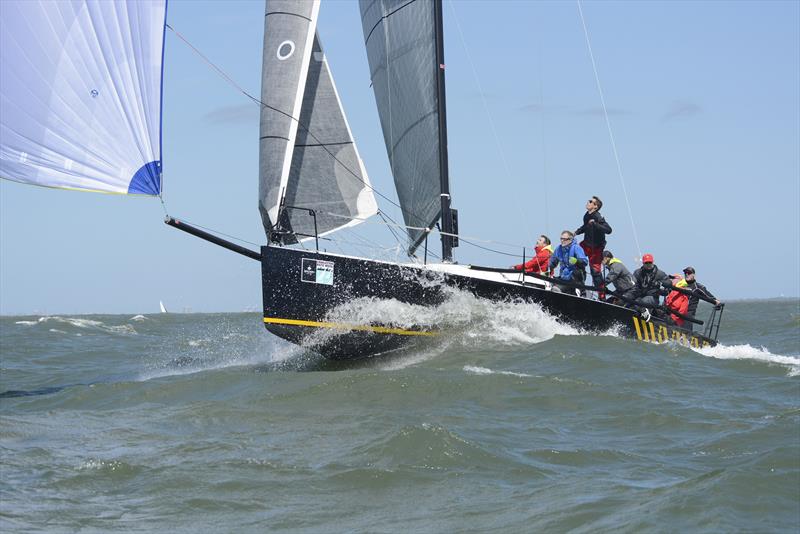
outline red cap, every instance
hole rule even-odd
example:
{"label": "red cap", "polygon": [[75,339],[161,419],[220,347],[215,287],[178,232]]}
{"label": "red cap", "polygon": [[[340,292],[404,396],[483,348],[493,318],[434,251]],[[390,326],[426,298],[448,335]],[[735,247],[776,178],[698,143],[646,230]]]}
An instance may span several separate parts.
{"label": "red cap", "polygon": [[653,263],[654,259],[653,260],[653,255],[649,253],[647,253],[643,255],[642,260],[643,263]]}

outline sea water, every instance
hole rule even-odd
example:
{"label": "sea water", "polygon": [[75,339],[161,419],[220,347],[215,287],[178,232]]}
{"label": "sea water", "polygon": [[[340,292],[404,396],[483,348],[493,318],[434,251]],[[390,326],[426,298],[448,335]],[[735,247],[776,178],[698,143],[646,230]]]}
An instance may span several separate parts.
{"label": "sea water", "polygon": [[[719,347],[697,351],[677,344],[654,345],[618,338],[613,331],[591,336],[563,325],[532,305],[490,304],[462,294],[434,311],[436,322],[449,328],[441,337],[398,353],[356,363],[333,363],[266,333],[258,313],[0,317],[0,527],[1,531],[344,532],[610,532],[796,532],[800,526],[800,312],[798,299],[730,302],[725,309]],[[383,303],[378,313],[397,324],[421,319],[400,303]],[[346,311],[340,320],[377,312],[374,306]]]}

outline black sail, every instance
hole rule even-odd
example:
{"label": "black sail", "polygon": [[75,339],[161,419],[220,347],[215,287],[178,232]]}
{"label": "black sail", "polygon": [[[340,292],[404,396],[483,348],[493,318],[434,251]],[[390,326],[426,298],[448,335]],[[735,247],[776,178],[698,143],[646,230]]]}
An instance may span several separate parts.
{"label": "black sail", "polygon": [[[435,4],[429,0],[360,0],[360,9],[372,83],[380,118],[386,147],[405,224],[417,228],[431,228],[441,216],[441,192],[442,160],[440,153],[439,93],[437,83],[440,66],[437,62]],[[409,228],[409,254],[413,254],[426,235],[423,230]]]}

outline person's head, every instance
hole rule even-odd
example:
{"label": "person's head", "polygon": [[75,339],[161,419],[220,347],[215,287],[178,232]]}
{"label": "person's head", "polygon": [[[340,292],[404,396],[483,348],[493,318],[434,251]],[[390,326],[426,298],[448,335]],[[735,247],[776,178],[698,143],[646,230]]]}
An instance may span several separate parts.
{"label": "person's head", "polygon": [[537,246],[546,246],[551,244],[551,243],[550,239],[546,236],[545,235],[541,235],[536,242]]}
{"label": "person's head", "polygon": [[689,283],[694,282],[695,280],[695,271],[693,267],[689,266],[690,267],[686,267],[683,271],[685,278],[685,280]]}
{"label": "person's head", "polygon": [[568,230],[564,230],[561,234],[560,238],[560,242],[562,246],[567,246],[571,245],[574,238],[574,233]]}
{"label": "person's head", "polygon": [[603,204],[601,200],[596,196],[592,196],[587,202],[586,208],[588,212],[592,213],[601,209]]}
{"label": "person's head", "polygon": [[614,257],[612,252],[608,250],[603,251],[602,259],[603,257],[602,262],[607,265],[609,264],[609,263]]}
{"label": "person's head", "polygon": [[646,270],[652,270],[654,267],[654,259],[652,254],[648,253],[645,253],[642,258],[643,268]]}

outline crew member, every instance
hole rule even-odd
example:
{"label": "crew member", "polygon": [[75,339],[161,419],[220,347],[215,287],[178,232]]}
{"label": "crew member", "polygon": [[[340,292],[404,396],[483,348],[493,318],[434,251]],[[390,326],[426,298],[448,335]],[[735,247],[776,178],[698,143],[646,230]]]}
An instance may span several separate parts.
{"label": "crew member", "polygon": [[[578,228],[575,232],[576,235],[584,234],[584,240],[580,243],[588,258],[594,286],[599,288],[603,287],[603,278],[601,272],[601,268],[603,257],[602,255],[606,244],[606,234],[612,234],[612,229],[599,212],[602,207],[603,203],[596,195],[587,201],[586,208],[586,212],[583,217],[583,225]],[[599,297],[603,300],[604,296],[601,288]]]}
{"label": "crew member", "polygon": [[659,297],[664,287],[671,287],[670,278],[654,264],[653,254],[647,253],[642,256],[643,265],[634,272],[634,287],[626,296],[638,301],[637,303],[649,308],[656,308],[659,304]]}
{"label": "crew member", "polygon": [[[615,258],[611,251],[605,250],[603,253],[603,259],[602,263],[605,267],[605,277],[604,282],[605,286],[613,285],[615,294],[620,296],[625,294],[632,289],[634,285],[634,281],[630,272],[619,259]],[[618,301],[618,298],[611,296],[608,301],[614,302]]]}
{"label": "crew member", "polygon": [[[665,300],[665,306],[671,311],[686,315],[689,303],[689,297],[686,293],[676,290],[672,290],[667,296]],[[687,283],[683,276],[675,273],[672,277],[672,287],[686,289]],[[686,322],[683,318],[673,313],[669,316],[678,327],[683,327]]]}
{"label": "crew member", "polygon": [[[565,230],[561,233],[560,241],[560,245],[555,248],[550,258],[548,270],[552,271],[556,266],[560,264],[560,268],[558,278],[565,282],[583,285],[586,277],[585,268],[588,263],[588,259],[582,248],[575,243],[574,235],[571,231]],[[575,288],[568,285],[558,285],[553,288],[566,292],[573,292]],[[582,295],[582,290],[577,293]]]}
{"label": "crew member", "polygon": [[546,235],[541,235],[536,242],[535,251],[535,256],[524,264],[514,265],[512,268],[516,270],[523,270],[527,273],[548,273],[548,267],[550,258],[553,252],[550,239]]}
{"label": "crew member", "polygon": [[[685,276],[686,288],[692,291],[692,295],[688,299],[688,306],[687,315],[694,317],[701,297],[712,300],[714,301],[716,306],[721,306],[721,301],[714,296],[705,286],[697,282],[695,276],[695,269],[690,266],[684,269],[683,272]],[[692,323],[687,323],[687,328],[692,329]]]}

